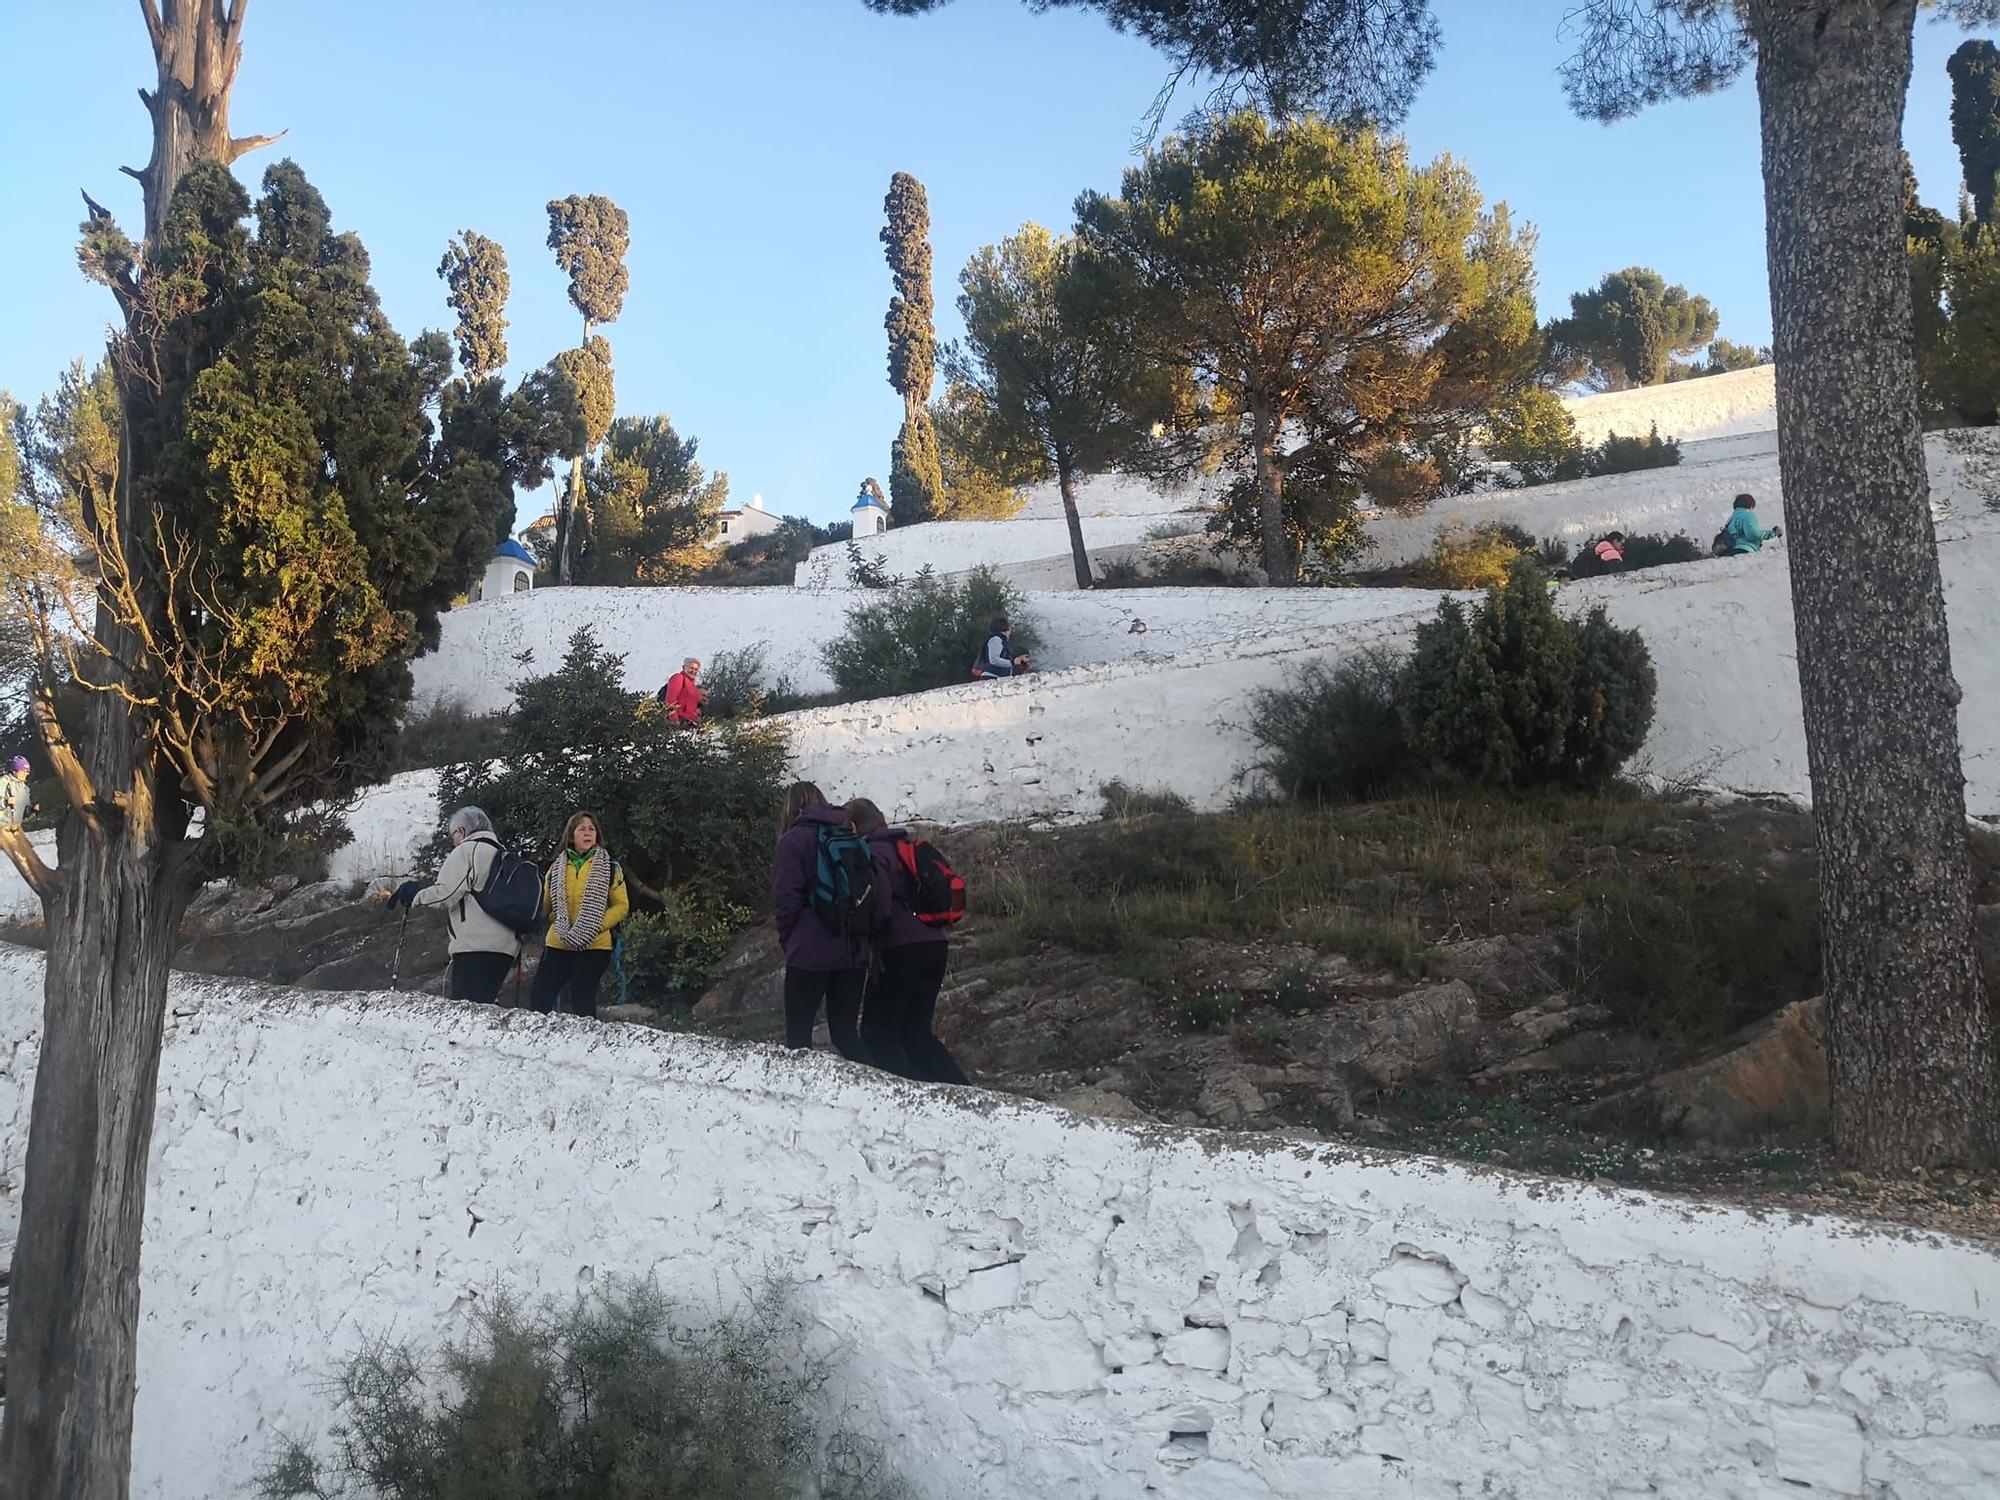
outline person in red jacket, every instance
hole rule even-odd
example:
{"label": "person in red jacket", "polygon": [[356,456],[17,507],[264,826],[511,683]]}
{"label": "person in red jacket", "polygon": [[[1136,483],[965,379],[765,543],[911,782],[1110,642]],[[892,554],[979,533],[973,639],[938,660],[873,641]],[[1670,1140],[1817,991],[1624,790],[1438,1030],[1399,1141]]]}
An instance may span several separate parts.
{"label": "person in red jacket", "polygon": [[660,700],[670,723],[679,726],[692,726],[698,722],[705,693],[697,684],[701,665],[699,660],[691,657],[685,660],[681,670],[671,676],[660,692]]}

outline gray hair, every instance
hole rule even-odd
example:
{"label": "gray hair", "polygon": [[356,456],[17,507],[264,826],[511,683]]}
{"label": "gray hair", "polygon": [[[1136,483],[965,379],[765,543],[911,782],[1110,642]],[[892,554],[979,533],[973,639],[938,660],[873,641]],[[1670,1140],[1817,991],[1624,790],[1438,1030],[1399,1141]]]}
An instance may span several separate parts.
{"label": "gray hair", "polygon": [[456,834],[462,834],[468,837],[481,832],[491,832],[493,826],[487,814],[477,807],[468,806],[455,811],[449,820],[449,832]]}
{"label": "gray hair", "polygon": [[682,666],[683,670],[692,667],[698,667],[700,664],[700,658],[691,656],[684,659]]}

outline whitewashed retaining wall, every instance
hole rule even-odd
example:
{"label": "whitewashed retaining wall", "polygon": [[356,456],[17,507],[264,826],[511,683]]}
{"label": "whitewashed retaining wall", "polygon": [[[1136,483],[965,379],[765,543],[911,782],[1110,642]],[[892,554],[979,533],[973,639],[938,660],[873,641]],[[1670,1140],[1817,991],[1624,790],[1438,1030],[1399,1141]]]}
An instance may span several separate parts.
{"label": "whitewashed retaining wall", "polygon": [[[843,1351],[848,1419],[882,1443],[926,1500],[1537,1496],[1537,1500],[1820,1495],[1973,1496],[2000,1484],[2000,1261],[1968,1243],[1786,1214],[1763,1215],[1288,1140],[1124,1127],[974,1092],[912,1087],[822,1056],[390,996],[324,998],[181,978],[164,1051],[143,1260],[134,1493],[144,1500],[240,1495],[281,1432],[325,1430],[328,1369],[373,1333],[430,1341],[461,1330],[463,1309],[502,1281],[560,1294],[647,1272],[699,1308],[736,1304],[765,1276],[793,1281],[820,1340]],[[0,949],[0,1234],[17,1214],[39,1011],[37,962]]]}
{"label": "whitewashed retaining wall", "polygon": [[1596,445],[1613,432],[1629,436],[1644,436],[1655,424],[1662,436],[1688,441],[1772,431],[1776,428],[1775,366],[1767,365],[1747,370],[1666,385],[1573,398],[1564,402],[1582,440]]}
{"label": "whitewashed retaining wall", "polygon": [[[786,676],[800,692],[823,692],[833,687],[819,655],[825,642],[843,632],[846,611],[868,594],[783,588],[746,589],[580,588],[509,596],[456,609],[444,616],[440,649],[414,664],[417,703],[453,696],[480,713],[507,708],[518,679],[555,670],[573,630],[588,623],[604,647],[625,653],[628,686],[655,689],[691,654],[711,661],[717,652],[764,642],[771,680]],[[1276,632],[1337,629],[1358,621],[1434,609],[1438,594],[1406,590],[1250,590],[1158,589],[1079,592],[1073,588],[1029,595],[1026,607],[1045,638],[1038,662],[1048,670],[1257,640]],[[968,666],[976,643],[965,643]]]}

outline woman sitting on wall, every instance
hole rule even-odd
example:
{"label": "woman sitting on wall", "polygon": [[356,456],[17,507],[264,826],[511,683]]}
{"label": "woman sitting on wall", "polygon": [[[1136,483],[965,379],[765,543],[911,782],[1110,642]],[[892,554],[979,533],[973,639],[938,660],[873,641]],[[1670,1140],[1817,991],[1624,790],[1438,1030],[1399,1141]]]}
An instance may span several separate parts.
{"label": "woman sitting on wall", "polygon": [[551,919],[531,994],[531,1004],[538,1011],[562,1010],[594,1018],[599,984],[614,961],[614,931],[630,911],[624,872],[602,843],[598,820],[589,812],[576,812],[565,825],[561,849],[547,874],[547,895]]}

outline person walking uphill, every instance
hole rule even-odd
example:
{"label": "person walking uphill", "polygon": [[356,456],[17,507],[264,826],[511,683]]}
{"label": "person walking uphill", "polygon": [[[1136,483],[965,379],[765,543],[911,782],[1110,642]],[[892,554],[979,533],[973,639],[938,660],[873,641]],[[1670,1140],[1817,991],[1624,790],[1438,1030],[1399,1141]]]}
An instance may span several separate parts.
{"label": "person walking uphill", "polygon": [[917,855],[922,852],[903,828],[889,826],[877,805],[866,799],[855,799],[846,804],[854,829],[867,840],[876,872],[879,919],[875,962],[867,984],[861,1026],[862,1043],[875,1065],[915,1080],[963,1085],[970,1082],[933,1030],[936,1004],[948,967],[948,924],[926,921],[918,914]]}
{"label": "person walking uphill", "polygon": [[697,682],[702,665],[698,659],[691,657],[684,660],[681,670],[671,676],[660,692],[660,701],[670,724],[681,727],[690,727],[698,723],[705,694]]}
{"label": "person walking uphill", "polygon": [[495,1004],[506,979],[520,957],[521,941],[517,934],[488,912],[477,896],[487,889],[502,851],[487,814],[477,807],[464,807],[453,813],[448,824],[453,849],[429,887],[416,880],[405,881],[389,899],[407,909],[441,907],[445,913],[449,930],[450,994],[452,999]]}
{"label": "person walking uphill", "polygon": [[572,815],[563,830],[562,847],[547,874],[547,898],[551,919],[531,993],[532,1008],[545,1013],[555,1009],[594,1018],[599,986],[614,959],[615,930],[630,911],[624,872],[601,841],[599,823],[592,813],[578,812]]}
{"label": "person walking uphill", "polygon": [[843,1057],[865,1062],[858,1025],[871,954],[868,932],[876,917],[873,871],[866,845],[853,835],[845,809],[831,805],[813,783],[797,782],[787,791],[772,871],[772,904],[775,924],[786,961],[784,984],[786,1045],[794,1050],[810,1049],[819,1009],[824,1002],[831,1041]]}

